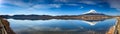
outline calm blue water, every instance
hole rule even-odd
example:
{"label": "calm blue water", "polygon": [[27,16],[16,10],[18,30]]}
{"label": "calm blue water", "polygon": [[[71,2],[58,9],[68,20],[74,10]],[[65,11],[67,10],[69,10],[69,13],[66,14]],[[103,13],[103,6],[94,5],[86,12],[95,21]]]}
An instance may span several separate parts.
{"label": "calm blue water", "polygon": [[[89,22],[82,20],[59,20],[55,19],[49,20],[33,20],[35,21],[29,20],[20,20],[8,19],[8,20],[10,23],[10,25],[14,32],[18,34],[41,34],[38,32],[47,31],[62,31],[60,32],[68,31],[72,31],[81,33],[85,33],[84,34],[88,32],[88,31],[93,32],[100,32],[104,33],[108,31],[110,27],[114,26],[116,21],[116,19],[112,18],[114,19],[108,19],[103,21],[93,22]],[[90,24],[91,23],[93,24]]]}

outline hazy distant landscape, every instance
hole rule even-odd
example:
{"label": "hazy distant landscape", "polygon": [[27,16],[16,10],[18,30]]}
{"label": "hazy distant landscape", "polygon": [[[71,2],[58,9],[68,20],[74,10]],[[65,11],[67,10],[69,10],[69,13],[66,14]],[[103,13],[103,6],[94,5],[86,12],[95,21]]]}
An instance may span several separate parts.
{"label": "hazy distant landscape", "polygon": [[[76,18],[78,17],[82,17],[84,15],[68,15],[56,16],[44,15],[15,15],[11,16],[7,15],[2,15],[0,16],[7,19],[11,19],[22,20],[44,20],[57,19],[63,19],[67,20],[72,19],[79,20],[83,18]],[[112,16],[107,16],[110,18],[112,18]]]}

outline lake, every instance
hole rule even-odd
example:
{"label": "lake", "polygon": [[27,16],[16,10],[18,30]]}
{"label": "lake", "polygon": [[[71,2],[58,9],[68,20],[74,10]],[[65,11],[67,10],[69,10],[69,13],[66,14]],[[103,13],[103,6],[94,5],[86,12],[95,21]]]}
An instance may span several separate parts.
{"label": "lake", "polygon": [[7,19],[10,23],[10,26],[15,33],[18,34],[94,34],[92,33],[99,34],[105,34],[107,32],[109,32],[107,31],[111,28],[109,27],[113,27],[116,23],[116,20],[118,19],[113,18],[112,19],[108,19],[101,21],[97,21],[93,22],[95,21],[91,22],[82,20],[64,20],[58,19],[44,20],[21,20]]}

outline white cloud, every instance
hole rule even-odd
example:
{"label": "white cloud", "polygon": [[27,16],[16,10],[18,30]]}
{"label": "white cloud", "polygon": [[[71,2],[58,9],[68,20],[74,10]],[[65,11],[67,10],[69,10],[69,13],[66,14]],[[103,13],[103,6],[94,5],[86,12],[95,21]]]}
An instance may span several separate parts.
{"label": "white cloud", "polygon": [[6,3],[14,5],[21,7],[31,7],[29,6],[33,4],[21,2],[11,1],[5,1],[7,2],[3,2]]}
{"label": "white cloud", "polygon": [[38,5],[34,5],[30,8],[40,9],[44,9],[55,8],[60,8],[61,6],[61,4],[36,4]]}
{"label": "white cloud", "polygon": [[44,9],[55,8],[60,8],[62,6],[59,4],[36,4],[38,5],[34,5],[31,7],[29,8],[36,9]]}
{"label": "white cloud", "polygon": [[91,1],[81,1],[78,3],[90,4],[95,5],[93,4],[97,4],[95,2]]}
{"label": "white cloud", "polygon": [[51,4],[49,5],[56,8],[60,8],[61,6],[61,4]]}
{"label": "white cloud", "polygon": [[68,4],[66,5],[75,6],[79,6],[79,4]]}
{"label": "white cloud", "polygon": [[29,8],[41,9],[45,9],[52,8],[48,5],[45,5],[41,4],[43,5],[40,4],[36,5],[35,5]]}

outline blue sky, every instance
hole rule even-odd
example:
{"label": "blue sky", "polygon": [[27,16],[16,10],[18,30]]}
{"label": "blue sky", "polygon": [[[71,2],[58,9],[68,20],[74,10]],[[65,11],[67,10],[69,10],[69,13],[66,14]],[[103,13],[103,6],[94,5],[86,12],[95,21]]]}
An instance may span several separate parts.
{"label": "blue sky", "polygon": [[0,0],[0,14],[3,15],[8,15],[23,14],[27,15],[31,14],[46,15],[80,15],[89,11],[92,9],[96,10],[97,12],[102,13],[109,15],[120,15],[120,0]]}

